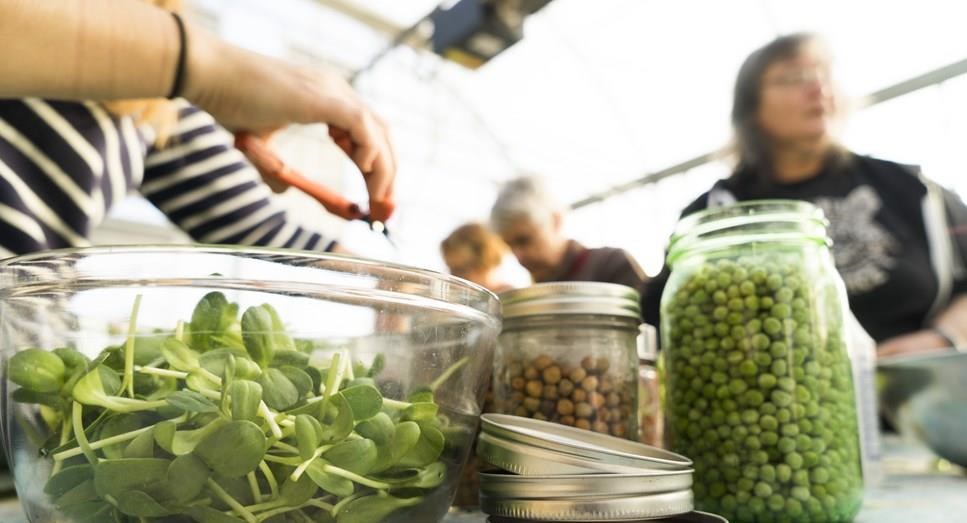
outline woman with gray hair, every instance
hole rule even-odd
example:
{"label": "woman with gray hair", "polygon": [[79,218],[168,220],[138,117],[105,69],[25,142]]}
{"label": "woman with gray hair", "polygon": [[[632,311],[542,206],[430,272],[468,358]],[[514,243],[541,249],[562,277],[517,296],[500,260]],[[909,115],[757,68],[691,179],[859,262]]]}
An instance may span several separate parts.
{"label": "woman with gray hair", "polygon": [[530,273],[535,282],[564,281],[592,281],[622,284],[639,290],[647,276],[627,251],[615,248],[588,248],[562,235],[563,209],[539,179],[534,177],[521,177],[506,183],[502,188],[491,211],[491,225],[507,244],[517,259]]}
{"label": "woman with gray hair", "polygon": [[[917,168],[852,153],[836,142],[832,130],[840,111],[830,77],[830,58],[822,42],[809,33],[781,36],[753,53],[742,64],[735,84],[732,116],[738,164],[730,177],[720,181],[686,208],[682,215],[739,201],[763,199],[794,199],[810,201],[823,209],[829,219],[835,263],[846,284],[852,313],[877,342],[880,356],[962,346],[967,342],[967,275],[961,261],[967,253],[965,236],[950,234],[967,221],[967,210],[960,198],[925,178]],[[659,303],[668,272],[667,266],[649,285],[643,305],[646,322],[657,324]]]}

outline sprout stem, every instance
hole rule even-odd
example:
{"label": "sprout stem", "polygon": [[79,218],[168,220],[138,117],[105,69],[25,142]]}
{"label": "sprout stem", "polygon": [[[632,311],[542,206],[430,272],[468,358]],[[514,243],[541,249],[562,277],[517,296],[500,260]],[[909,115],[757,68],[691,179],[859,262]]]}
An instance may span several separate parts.
{"label": "sprout stem", "polygon": [[137,319],[138,313],[140,306],[142,295],[138,294],[135,298],[128,327],[128,332],[125,349],[125,364],[122,390],[126,389],[129,397],[134,399],[134,375],[133,375],[135,351],[135,339]]}

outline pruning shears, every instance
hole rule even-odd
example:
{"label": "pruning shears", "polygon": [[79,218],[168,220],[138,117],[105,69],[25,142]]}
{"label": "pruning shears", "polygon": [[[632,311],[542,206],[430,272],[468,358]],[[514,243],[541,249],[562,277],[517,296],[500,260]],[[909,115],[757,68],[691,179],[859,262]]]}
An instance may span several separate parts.
{"label": "pruning shears", "polygon": [[235,147],[240,150],[259,171],[263,175],[285,186],[294,187],[317,201],[331,213],[346,220],[359,220],[368,224],[373,231],[381,233],[392,243],[385,223],[395,209],[395,203],[391,200],[371,202],[370,212],[364,212],[359,205],[350,201],[337,192],[311,180],[285,163],[268,145],[264,140],[257,136],[246,132],[237,132],[235,136]]}

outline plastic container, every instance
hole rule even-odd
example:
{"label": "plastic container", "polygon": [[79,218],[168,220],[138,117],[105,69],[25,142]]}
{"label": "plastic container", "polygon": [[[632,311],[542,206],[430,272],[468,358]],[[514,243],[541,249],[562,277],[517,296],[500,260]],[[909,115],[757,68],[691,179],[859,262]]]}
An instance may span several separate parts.
{"label": "plastic container", "polygon": [[642,324],[639,329],[638,349],[639,365],[638,376],[639,380],[638,391],[638,409],[640,420],[640,441],[646,444],[659,447],[664,446],[664,414],[662,409],[660,375],[657,366],[657,331],[652,325]]}
{"label": "plastic container", "polygon": [[276,250],[170,246],[79,249],[20,257],[0,262],[0,344],[4,357],[2,408],[6,445],[21,502],[31,522],[79,521],[174,522],[270,519],[299,510],[301,520],[328,521],[339,500],[340,520],[383,522],[439,521],[448,510],[460,469],[466,463],[492,364],[492,353],[500,324],[496,296],[468,282],[427,271],[351,258]]}
{"label": "plastic container", "polygon": [[777,201],[748,202],[695,214],[681,221],[672,239],[668,259],[672,271],[662,298],[661,332],[667,367],[666,411],[671,449],[694,458],[696,473],[695,492],[697,509],[719,513],[731,520],[747,522],[774,521],[850,522],[860,509],[863,487],[857,414],[849,354],[846,291],[833,265],[822,211],[806,202]]}
{"label": "plastic container", "polygon": [[637,336],[640,316],[637,291],[622,285],[592,282],[563,282],[541,284],[500,294],[505,321],[495,358],[494,391],[496,412],[545,420],[634,440],[638,439],[637,391],[638,380]]}

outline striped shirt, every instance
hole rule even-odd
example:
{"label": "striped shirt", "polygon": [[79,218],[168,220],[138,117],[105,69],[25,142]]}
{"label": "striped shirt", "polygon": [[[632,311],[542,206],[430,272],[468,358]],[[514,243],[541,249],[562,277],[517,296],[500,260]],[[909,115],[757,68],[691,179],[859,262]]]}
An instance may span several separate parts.
{"label": "striped shirt", "polygon": [[197,242],[281,247],[311,250],[329,249],[331,242],[293,222],[251,165],[232,144],[231,136],[217,125],[210,115],[185,103],[180,106],[177,124],[165,148],[154,147],[154,131],[146,126],[137,126],[131,117],[117,117],[95,102],[59,102],[36,99],[0,100],[0,257],[57,248],[85,246],[92,231],[102,222],[107,212],[131,191],[138,191]]}

